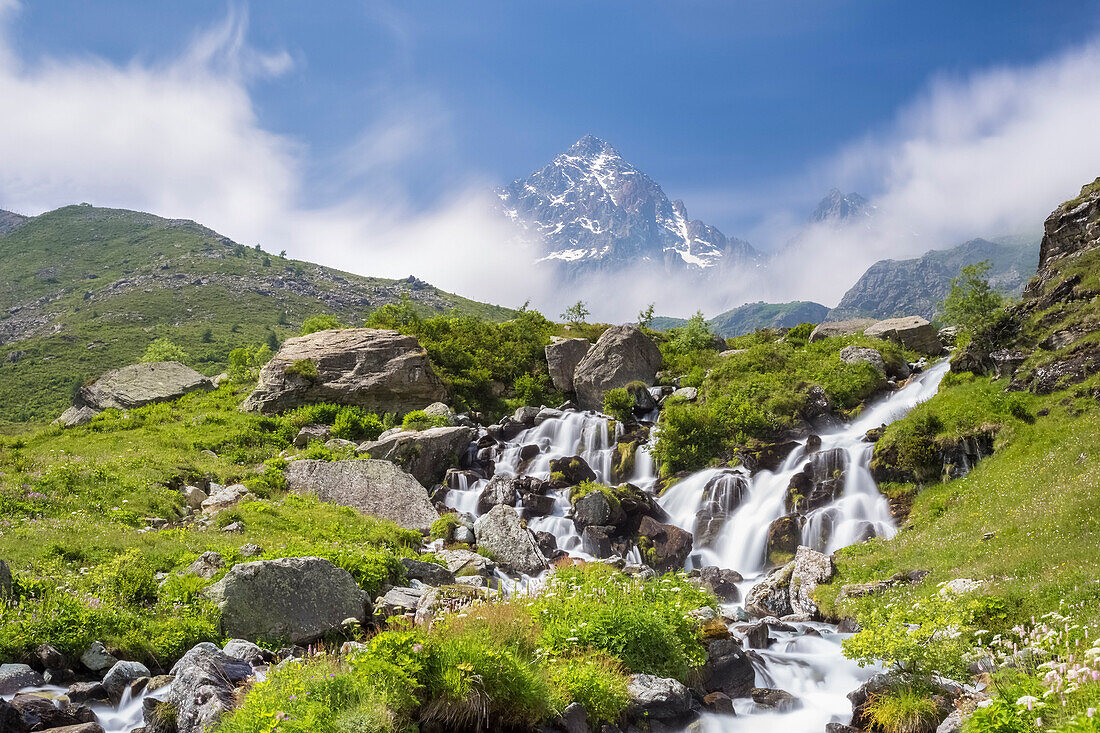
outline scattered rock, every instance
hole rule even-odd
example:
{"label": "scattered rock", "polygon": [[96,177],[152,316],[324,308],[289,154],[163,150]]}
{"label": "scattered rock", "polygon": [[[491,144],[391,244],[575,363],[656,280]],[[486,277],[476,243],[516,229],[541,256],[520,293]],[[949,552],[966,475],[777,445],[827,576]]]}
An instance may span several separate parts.
{"label": "scattered rock", "polygon": [[292,491],[315,494],[323,501],[353,508],[361,512],[391,520],[403,527],[426,532],[438,514],[429,499],[426,489],[411,475],[389,461],[365,459],[336,461],[302,460],[291,462],[286,471],[288,486]]}
{"label": "scattered rock", "polygon": [[381,617],[386,618],[403,615],[407,613],[415,613],[421,600],[422,592],[409,587],[393,587],[375,601],[375,613]]}
{"label": "scattered rock", "polygon": [[91,643],[87,650],[81,655],[80,660],[84,667],[93,672],[104,672],[114,666],[118,660],[112,655],[108,653],[104,645],[99,640]]}
{"label": "scattered rock", "polygon": [[182,493],[185,503],[191,510],[198,511],[202,509],[202,503],[209,498],[207,493],[198,487],[189,485],[184,487]]}
{"label": "scattered rock", "polygon": [[661,523],[649,516],[644,516],[639,525],[637,543],[639,548],[643,548],[643,556],[648,564],[659,573],[682,568],[692,548],[693,538],[690,533],[674,525]]}
{"label": "scattered rock", "polygon": [[673,679],[656,677],[648,674],[632,674],[627,688],[631,699],[626,710],[629,717],[636,719],[676,720],[691,713],[691,695],[687,688],[681,683]]}
{"label": "scattered rock", "polygon": [[120,699],[124,691],[135,681],[141,678],[147,678],[151,676],[150,670],[143,664],[133,661],[119,661],[107,672],[102,681],[102,685],[112,700],[116,702]]}
{"label": "scattered rock", "polygon": [[651,386],[662,363],[662,357],[658,347],[639,329],[631,324],[608,328],[576,366],[573,379],[578,401],[584,409],[602,409],[603,393],[609,389],[623,387],[632,382],[638,381]]}
{"label": "scattered rock", "polygon": [[[234,484],[229,486],[219,487],[210,494],[211,495],[200,504],[203,514],[210,516],[232,507],[245,497],[250,495],[248,488],[242,484]],[[216,485],[211,485],[212,490]]]}
{"label": "scattered rock", "polygon": [[296,643],[307,643],[340,626],[348,617],[363,621],[366,617],[365,608],[367,599],[348,572],[316,556],[241,563],[233,567],[223,579],[202,592],[221,610],[221,630],[228,636],[251,640],[284,638]]}
{"label": "scattered rock", "polygon": [[881,375],[885,376],[886,372],[886,364],[880,352],[875,349],[867,347],[852,346],[848,346],[840,350],[839,354],[840,360],[847,364],[870,363]]}
{"label": "scattered rock", "polygon": [[455,425],[457,416],[454,411],[444,402],[434,402],[423,410],[426,415],[430,418],[446,420],[447,425]]}
{"label": "scattered rock", "polygon": [[485,576],[491,576],[496,565],[493,561],[473,551],[462,549],[439,550],[434,553],[458,579],[474,575]]}
{"label": "scattered rock", "polygon": [[820,617],[820,612],[812,594],[818,585],[829,582],[835,573],[835,568],[832,556],[821,553],[805,546],[799,546],[794,559],[789,592],[791,609],[796,614],[804,614],[812,618]]}
{"label": "scattered rock", "polygon": [[730,569],[721,568],[716,566],[708,566],[701,569],[699,577],[700,584],[715,595],[721,602],[736,602],[740,600],[740,593],[737,585],[744,580],[740,573]]}
{"label": "scattered rock", "polygon": [[693,387],[682,387],[675,390],[664,399],[669,400],[678,400],[690,402],[696,401],[698,394],[697,388]]}
{"label": "scattered rock", "polygon": [[455,574],[439,564],[408,558],[402,558],[401,562],[405,570],[405,575],[411,580],[417,580],[431,586],[452,585],[455,581]]}
{"label": "scattered rock", "polygon": [[225,558],[218,553],[211,551],[207,551],[194,561],[184,572],[184,574],[196,575],[201,578],[210,579],[214,577],[221,569],[225,564]]}
{"label": "scattered rock", "polygon": [[11,695],[25,687],[44,685],[42,675],[32,669],[28,664],[1,664],[0,669],[0,695]]}
{"label": "scattered rock", "polygon": [[34,652],[34,661],[38,668],[44,670],[56,670],[67,666],[67,661],[64,655],[58,650],[50,644],[42,644],[37,647]]}
{"label": "scattered rock", "polygon": [[388,460],[396,464],[415,477],[423,486],[431,486],[442,480],[447,470],[457,465],[460,458],[477,437],[477,430],[467,427],[436,427],[421,431],[402,431],[382,439],[366,442],[358,447],[359,452],[369,454],[371,458]]}
{"label": "scattered rock", "polygon": [[266,659],[266,654],[259,646],[252,642],[242,639],[232,639],[227,641],[223,648],[223,653],[229,658],[242,660],[251,664],[257,663],[261,663]]}
{"label": "scattered rock", "polygon": [[735,638],[713,640],[708,643],[708,659],[702,670],[701,676],[703,689],[707,692],[721,692],[731,698],[740,698],[749,696],[755,684],[755,671],[749,658]]}
{"label": "scattered rock", "polygon": [[783,712],[799,708],[802,704],[794,696],[784,690],[765,688],[754,688],[751,693],[751,697],[756,705],[763,708],[772,709]]}
{"label": "scattered rock", "polygon": [[547,561],[540,550],[536,539],[531,531],[525,527],[514,508],[502,504],[495,507],[475,521],[474,532],[480,549],[487,550],[504,569],[533,576],[548,567]]}
{"label": "scattered rock", "polygon": [[308,403],[325,402],[358,406],[373,412],[402,414],[446,398],[446,389],[432,368],[425,351],[415,338],[387,330],[356,328],[323,330],[304,336],[288,338],[261,371],[256,388],[241,406],[242,410],[268,413],[285,411]]}

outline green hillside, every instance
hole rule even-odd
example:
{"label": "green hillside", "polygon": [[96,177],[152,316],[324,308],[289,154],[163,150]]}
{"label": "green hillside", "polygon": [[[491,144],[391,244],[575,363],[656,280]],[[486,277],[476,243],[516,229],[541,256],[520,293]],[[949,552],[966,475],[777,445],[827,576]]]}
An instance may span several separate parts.
{"label": "green hillside", "polygon": [[190,365],[213,376],[223,370],[230,349],[294,335],[306,316],[331,312],[347,323],[358,323],[380,306],[407,299],[421,316],[456,311],[494,320],[509,318],[513,311],[459,297],[412,278],[395,280],[359,276],[245,247],[191,221],[165,219],[145,213],[80,205],[66,207],[29,219],[0,237],[0,384],[0,421],[17,422],[51,420],[69,404],[74,389],[109,369],[135,362],[155,338],[168,337],[186,351]]}
{"label": "green hillside", "polygon": [[[818,323],[824,320],[829,308],[814,302],[806,301],[794,301],[786,303],[770,303],[760,302],[746,304],[722,313],[707,321],[713,332],[719,336],[727,338],[748,334],[760,329],[792,327],[805,322]],[[687,323],[687,319],[667,317],[655,317],[650,325],[654,330],[663,331],[683,326]]]}

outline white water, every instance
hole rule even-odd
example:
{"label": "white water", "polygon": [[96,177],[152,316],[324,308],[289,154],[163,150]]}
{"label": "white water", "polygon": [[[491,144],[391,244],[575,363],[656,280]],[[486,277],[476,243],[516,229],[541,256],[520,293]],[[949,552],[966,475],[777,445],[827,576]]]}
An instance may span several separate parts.
{"label": "white water", "polygon": [[[841,654],[842,635],[827,623],[795,623],[795,632],[770,632],[775,641],[768,649],[756,650],[764,664],[756,663],[756,686],[785,690],[801,702],[797,709],[780,712],[760,709],[749,699],[734,700],[737,717],[705,715],[688,729],[702,733],[820,733],[828,721],[848,722],[852,711],[846,696],[876,670],[862,669]],[[658,501],[673,523],[695,534],[699,511],[708,502],[728,514],[709,547],[696,548],[688,562],[689,567],[711,565],[735,569],[743,574],[742,596],[764,571],[768,526],[786,513],[785,496],[789,481],[810,459],[803,440],[774,471],[761,471],[752,476],[744,469],[706,469],[687,477],[666,491]],[[844,455],[845,480],[839,497],[808,515],[802,531],[802,543],[830,553],[869,534],[892,536],[895,529],[886,501],[879,493],[868,469],[873,445],[862,441],[867,430],[892,422],[935,393],[948,365],[945,359],[911,380],[906,386],[871,407],[852,423],[823,434],[817,456],[835,449]],[[621,427],[606,416],[591,412],[569,412],[528,429],[501,447],[492,449],[496,475],[511,477],[523,475],[549,480],[551,460],[579,454],[603,483],[612,483],[612,460]],[[554,534],[560,548],[575,556],[587,557],[580,549],[580,538],[571,519],[568,491],[558,491],[551,515],[529,519],[529,528]],[[127,733],[142,724],[141,696],[124,699],[118,709],[100,705],[93,707],[106,733]],[[444,501],[451,507],[476,517],[478,499],[488,480],[468,481],[466,474],[456,474]],[[630,483],[652,492],[656,476],[649,445],[638,447]],[[502,584],[516,589],[536,587],[540,578],[501,579]],[[538,446],[539,454],[522,466],[520,449],[529,444]],[[626,558],[628,562],[640,562],[636,548]],[[167,687],[150,694],[160,697],[167,694]]]}

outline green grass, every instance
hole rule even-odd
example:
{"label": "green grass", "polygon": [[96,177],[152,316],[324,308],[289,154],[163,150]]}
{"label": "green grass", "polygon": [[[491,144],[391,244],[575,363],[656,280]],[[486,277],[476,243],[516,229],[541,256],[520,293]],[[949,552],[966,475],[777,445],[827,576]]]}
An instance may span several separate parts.
{"label": "green grass", "polygon": [[[172,221],[137,212],[72,205],[34,218],[15,231],[0,238],[0,378],[8,387],[0,393],[0,422],[48,421],[66,408],[78,386],[108,370],[136,362],[156,338],[169,338],[191,357],[188,364],[211,376],[224,370],[231,349],[297,335],[303,322],[312,316],[327,315],[359,325],[377,305],[409,299],[410,307],[422,317],[455,311],[495,321],[511,317],[514,311],[461,298],[422,283],[363,277],[304,262],[286,259],[235,244],[192,222]],[[47,319],[47,326],[34,319],[22,320],[32,313]],[[8,361],[13,352],[26,352],[17,361]]]}
{"label": "green grass", "polygon": [[910,686],[903,686],[874,697],[867,705],[867,715],[877,729],[886,733],[933,733],[939,722],[937,706],[927,692]]}

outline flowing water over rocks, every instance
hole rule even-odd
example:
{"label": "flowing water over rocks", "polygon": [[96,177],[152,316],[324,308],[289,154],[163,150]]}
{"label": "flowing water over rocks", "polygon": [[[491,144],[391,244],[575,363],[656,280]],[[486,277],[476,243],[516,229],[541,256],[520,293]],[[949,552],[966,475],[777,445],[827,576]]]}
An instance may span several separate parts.
{"label": "flowing water over rocks", "polygon": [[[565,554],[585,559],[618,555],[627,563],[640,563],[643,555],[628,539],[639,530],[625,514],[626,502],[648,527],[656,524],[694,539],[683,565],[687,570],[715,567],[737,571],[744,578],[723,595],[743,600],[769,569],[789,561],[800,545],[827,553],[873,536],[892,536],[896,529],[888,507],[868,469],[874,444],[864,440],[867,431],[892,422],[935,393],[948,365],[945,359],[912,378],[906,386],[868,408],[854,421],[835,430],[799,440],[774,470],[749,471],[743,467],[706,469],[683,478],[656,497],[656,472],[649,450],[654,437],[622,443],[633,454],[624,462],[619,441],[623,437],[623,425],[599,413],[544,408],[523,422],[509,421],[494,435],[483,429],[462,463],[473,470],[449,470],[443,503],[474,520],[503,503],[523,517],[547,557]],[[790,616],[731,627],[750,656],[756,677],[754,695],[732,701],[736,715],[705,713],[685,730],[701,733],[821,733],[829,722],[849,723],[852,707],[846,696],[874,673],[844,658],[840,644],[844,636],[832,625]],[[106,733],[126,733],[142,725],[142,703],[147,698],[165,699],[170,693],[170,685],[151,693],[125,694],[118,708],[98,704],[92,707]],[[610,485],[629,483],[639,491],[626,495],[618,516],[597,498],[574,508],[568,490],[586,478]],[[497,570],[503,588],[538,585],[539,577],[510,578]],[[742,601],[723,605],[726,618],[749,620]],[[619,522],[624,531],[596,524],[577,528],[585,522]],[[52,696],[65,694],[63,687],[36,688]],[[623,466],[630,466],[627,481],[620,480]]]}

